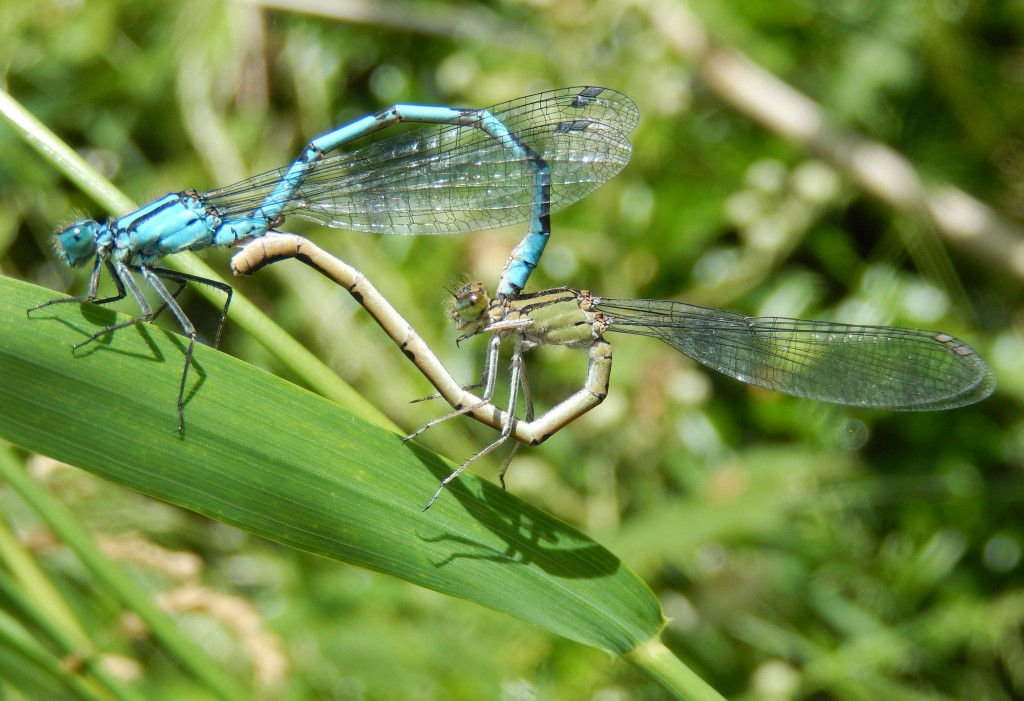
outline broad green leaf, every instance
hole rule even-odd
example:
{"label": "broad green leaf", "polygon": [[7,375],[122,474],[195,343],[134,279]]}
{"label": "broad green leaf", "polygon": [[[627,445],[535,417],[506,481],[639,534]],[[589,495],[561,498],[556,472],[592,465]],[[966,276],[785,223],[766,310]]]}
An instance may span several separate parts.
{"label": "broad green leaf", "polygon": [[185,339],[148,325],[138,325],[71,353],[70,345],[116,320],[114,314],[91,305],[57,305],[26,315],[26,309],[51,297],[51,292],[2,278],[0,337],[0,434],[13,443],[69,463],[126,486],[293,547],[390,574],[431,589],[471,600],[536,624],[569,639],[620,654],[657,635],[662,625],[660,606],[645,584],[608,551],[577,531],[469,474],[452,485],[427,513],[420,509],[453,465],[315,395],[209,348],[197,346],[188,392],[185,436],[177,435],[174,401]]}

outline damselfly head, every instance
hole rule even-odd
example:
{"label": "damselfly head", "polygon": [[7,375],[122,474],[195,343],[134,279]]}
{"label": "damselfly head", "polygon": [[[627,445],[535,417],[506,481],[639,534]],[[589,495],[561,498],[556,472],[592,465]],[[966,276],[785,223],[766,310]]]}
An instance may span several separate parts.
{"label": "damselfly head", "polygon": [[97,240],[103,226],[94,220],[81,220],[67,227],[54,237],[53,242],[56,255],[61,258],[70,266],[77,267],[92,259],[97,251]]}
{"label": "damselfly head", "polygon": [[490,303],[490,299],[485,284],[480,282],[472,282],[462,286],[454,293],[448,313],[449,317],[459,331],[470,330],[470,334],[475,331],[475,327],[481,325],[485,319],[485,313]]}

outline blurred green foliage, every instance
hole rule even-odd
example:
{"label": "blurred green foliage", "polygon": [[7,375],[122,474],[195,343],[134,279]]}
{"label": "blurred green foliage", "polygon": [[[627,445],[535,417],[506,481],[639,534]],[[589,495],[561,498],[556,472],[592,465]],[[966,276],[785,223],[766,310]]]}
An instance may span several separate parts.
{"label": "blurred green foliage", "polygon": [[[633,96],[643,112],[631,165],[597,193],[553,218],[554,234],[533,286],[570,284],[607,295],[681,299],[745,312],[943,329],[970,342],[993,365],[1000,388],[991,400],[962,410],[921,415],[855,411],[763,393],[706,373],[654,340],[617,337],[612,393],[606,403],[538,449],[523,451],[507,477],[510,490],[590,532],[644,577],[665,603],[670,647],[725,696],[750,699],[1010,699],[1024,697],[1024,526],[1019,516],[1024,489],[1024,356],[1020,219],[1024,214],[1024,17],[1019,3],[970,3],[965,0],[866,0],[721,3],[693,0],[691,25],[666,1],[507,0],[484,3],[336,3],[336,16],[239,3],[60,2],[0,2],[0,48],[6,89],[140,203],[171,190],[212,188],[291,161],[310,136],[397,101],[482,106],[556,86],[606,84]],[[137,577],[167,597],[187,581],[211,604],[181,614],[181,625],[207,652],[264,698],[654,699],[662,690],[629,667],[477,607],[276,546],[77,473],[57,471],[47,481],[99,537],[117,541],[132,533],[167,550],[155,562],[130,558]],[[821,105],[836,128],[888,145],[906,156],[928,184],[957,186],[1000,213],[1015,245],[998,257],[980,255],[989,234],[955,240],[914,209],[898,210],[865,194],[851,174],[758,124],[717,93],[669,39],[701,26]],[[350,298],[297,264],[284,263],[236,285],[399,424],[412,430],[437,414],[439,406],[407,403],[429,388]],[[482,344],[458,350],[441,314],[446,288],[468,276],[493,281],[520,229],[460,237],[372,238],[291,222],[367,274],[461,378],[478,376]],[[0,132],[0,271],[59,290],[83,290],[86,276],[62,269],[49,254],[50,233],[82,212],[105,216],[7,128]],[[144,678],[148,699],[200,693],[98,592],[87,590],[74,563],[39,539],[37,517],[9,493],[0,492],[5,516],[90,626],[98,645],[120,651],[123,668]],[[573,352],[544,349],[529,358],[538,405],[548,407],[579,385],[585,360]],[[486,428],[454,420],[425,435],[423,443],[458,461],[492,437]],[[257,341],[232,332],[229,316],[224,351],[281,373]],[[185,305],[200,327],[210,332],[218,310],[186,292]],[[170,551],[195,553],[194,570],[185,580],[169,569]],[[473,468],[488,476],[501,463],[488,459]],[[227,254],[213,251],[209,261],[226,272]]]}

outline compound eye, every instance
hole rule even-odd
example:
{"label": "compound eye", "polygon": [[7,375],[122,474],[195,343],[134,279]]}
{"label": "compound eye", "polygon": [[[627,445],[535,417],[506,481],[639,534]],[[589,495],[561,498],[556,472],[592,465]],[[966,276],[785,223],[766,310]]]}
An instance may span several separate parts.
{"label": "compound eye", "polygon": [[96,254],[97,246],[97,238],[102,230],[102,226],[93,220],[86,220],[77,222],[67,227],[54,238],[54,247],[57,255],[65,260],[70,266],[78,266],[89,260]]}
{"label": "compound eye", "polygon": [[453,297],[449,314],[451,318],[461,325],[479,321],[483,316],[490,302],[486,289],[482,283],[470,283],[459,289]]}

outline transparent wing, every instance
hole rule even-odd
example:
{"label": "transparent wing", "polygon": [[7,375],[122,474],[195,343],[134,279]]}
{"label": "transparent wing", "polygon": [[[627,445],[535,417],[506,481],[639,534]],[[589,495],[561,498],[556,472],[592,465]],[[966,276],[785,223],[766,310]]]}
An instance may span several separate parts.
{"label": "transparent wing", "polygon": [[[338,228],[388,234],[441,234],[496,227],[527,221],[534,197],[535,169],[529,159],[519,158],[481,130],[471,126],[429,125],[312,163],[308,177],[284,208],[285,215],[296,215]],[[628,163],[632,150],[626,136],[638,123],[637,106],[626,96],[607,88],[565,88],[523,98],[489,108],[518,139],[549,164],[551,184],[550,208],[552,212],[579,200],[619,172]],[[263,203],[287,170],[287,166],[203,195],[224,217],[245,216]]]}
{"label": "transparent wing", "polygon": [[977,402],[991,394],[995,385],[990,368],[972,348],[948,334],[895,327],[853,325],[772,317],[751,318],[736,314],[677,302],[602,298],[596,307],[612,317],[610,330],[659,338],[698,362],[741,381],[770,390],[832,403],[880,409],[910,411],[949,409]]}

